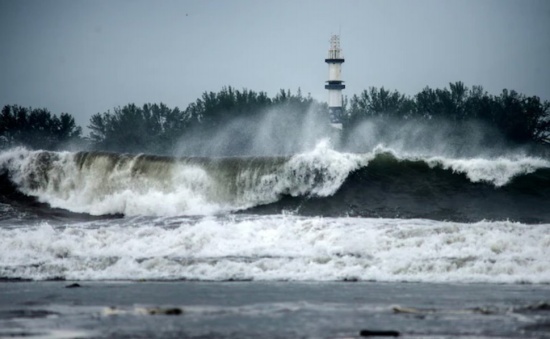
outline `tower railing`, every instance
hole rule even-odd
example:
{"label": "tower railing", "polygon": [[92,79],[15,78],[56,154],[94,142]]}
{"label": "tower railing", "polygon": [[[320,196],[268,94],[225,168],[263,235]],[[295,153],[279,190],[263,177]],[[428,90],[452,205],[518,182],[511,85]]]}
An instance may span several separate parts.
{"label": "tower railing", "polygon": [[330,40],[330,48],[328,54],[328,59],[343,59],[343,56],[341,52],[340,43],[340,37],[337,35],[333,35]]}

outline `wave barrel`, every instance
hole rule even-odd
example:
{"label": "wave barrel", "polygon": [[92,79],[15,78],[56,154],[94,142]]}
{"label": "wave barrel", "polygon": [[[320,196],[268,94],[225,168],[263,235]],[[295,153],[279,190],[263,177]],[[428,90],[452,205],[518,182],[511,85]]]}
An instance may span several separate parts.
{"label": "wave barrel", "polygon": [[325,60],[329,67],[329,79],[326,83],[325,87],[329,92],[329,101],[328,99],[330,123],[334,128],[342,129],[343,110],[342,105],[342,90],[346,88],[341,78],[341,74],[342,64],[345,60],[340,47],[340,39],[339,35],[332,35],[330,42],[330,47],[327,58]]}

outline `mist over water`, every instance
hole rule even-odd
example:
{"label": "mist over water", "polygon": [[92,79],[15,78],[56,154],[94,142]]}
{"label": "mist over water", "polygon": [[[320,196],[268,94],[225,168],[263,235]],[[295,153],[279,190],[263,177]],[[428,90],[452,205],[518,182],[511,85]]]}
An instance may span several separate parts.
{"label": "mist over water", "polygon": [[355,153],[370,153],[382,148],[398,156],[411,157],[417,156],[426,157],[435,156],[456,159],[491,159],[501,157],[516,159],[524,157],[537,157],[550,158],[550,152],[544,147],[510,144],[496,128],[480,121],[473,120],[457,122],[444,119],[423,120],[413,119],[396,119],[379,117],[367,119],[342,131],[330,126],[326,115],[316,104],[312,104],[305,114],[295,112],[284,104],[262,111],[250,118],[232,118],[226,125],[210,130],[197,130],[183,136],[174,148],[172,154],[177,157],[184,156],[218,157],[235,156],[271,156],[299,154],[313,150],[319,142],[328,140],[331,148],[340,152]]}
{"label": "mist over water", "polygon": [[198,130],[180,139],[173,156],[110,153],[93,151],[75,152],[32,151],[20,148],[0,151],[0,212],[1,249],[0,277],[34,279],[67,278],[71,279],[334,280],[349,279],[395,281],[520,282],[547,283],[548,229],[550,218],[550,158],[538,149],[511,147],[489,127],[472,122],[457,124],[441,121],[409,121],[399,124],[388,119],[370,119],[350,130],[340,131],[329,127],[327,118],[314,107],[301,116],[282,106],[257,115],[254,119],[236,119],[214,130]]}
{"label": "mist over water", "polygon": [[366,120],[354,127],[342,137],[337,147],[348,152],[368,152],[378,147],[382,147],[402,156],[420,156],[424,157],[435,156],[457,159],[479,158],[488,159],[500,157],[514,158],[515,159],[528,156],[548,158],[550,154],[547,147],[534,145],[519,145],[508,142],[498,130],[480,121],[473,120],[457,122],[444,119],[424,120],[394,120],[390,118],[372,118]]}
{"label": "mist over water", "polygon": [[[0,167],[5,185],[14,185],[14,189],[51,206],[73,212],[100,215],[114,214],[171,216],[184,215],[207,215],[247,210],[253,207],[255,213],[278,213],[285,210],[308,215],[382,217],[424,217],[447,220],[476,221],[487,219],[545,222],[550,216],[544,206],[550,201],[547,192],[541,188],[549,186],[549,158],[540,152],[523,148],[507,146],[495,130],[476,122],[453,123],[441,120],[399,122],[381,118],[367,120],[350,130],[341,131],[331,127],[318,105],[312,105],[305,114],[298,114],[284,104],[255,115],[250,119],[230,119],[228,124],[211,130],[198,130],[182,137],[176,148],[174,157],[93,152],[48,152],[14,149],[0,154]],[[437,209],[429,209],[435,203]]]}
{"label": "mist over water", "polygon": [[280,105],[276,107],[262,111],[250,118],[241,118],[231,119],[226,126],[220,126],[214,130],[198,130],[183,136],[174,151],[174,156],[200,156],[209,157],[232,156],[266,156],[289,155],[311,151],[322,140],[329,138],[333,146],[338,146],[338,133],[328,123],[328,117],[319,111],[318,105],[312,104],[305,114],[295,112],[284,105]]}

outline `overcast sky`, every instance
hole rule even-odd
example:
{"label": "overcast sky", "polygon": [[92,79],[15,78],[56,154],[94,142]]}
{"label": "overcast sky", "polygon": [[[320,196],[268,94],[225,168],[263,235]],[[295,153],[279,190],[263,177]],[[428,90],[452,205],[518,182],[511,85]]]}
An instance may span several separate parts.
{"label": "overcast sky", "polygon": [[550,0],[375,1],[293,0],[168,1],[0,0],[0,105],[12,104],[47,108],[54,113],[67,112],[75,116],[79,125],[86,126],[91,115],[130,103],[163,102],[170,107],[185,108],[205,91],[217,91],[226,85],[274,94],[281,88],[301,91],[325,102],[324,82],[329,75],[325,60],[331,34],[341,32],[341,42],[344,55],[343,78],[346,82],[345,95],[357,94],[370,86],[387,87],[412,96],[426,86],[443,87],[454,81],[463,81],[467,86],[482,85],[490,94],[498,94],[504,87],[550,100]]}

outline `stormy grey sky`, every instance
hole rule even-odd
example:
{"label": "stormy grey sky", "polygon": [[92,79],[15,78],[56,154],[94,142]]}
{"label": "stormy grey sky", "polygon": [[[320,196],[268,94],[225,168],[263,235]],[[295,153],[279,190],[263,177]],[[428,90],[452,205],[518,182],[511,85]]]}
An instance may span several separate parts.
{"label": "stormy grey sky", "polygon": [[454,81],[463,81],[467,86],[482,85],[492,95],[506,88],[550,100],[550,1],[544,0],[379,1],[325,0],[298,1],[294,0],[168,1],[0,0],[0,105],[12,104],[47,108],[54,113],[67,112],[75,116],[79,125],[86,126],[91,115],[130,103],[161,102],[184,109],[205,91],[217,91],[226,85],[266,92],[272,96],[281,88],[309,93],[318,100],[327,101],[324,86],[328,71],[324,62],[331,34],[340,32],[344,57],[343,78],[348,86],[344,94],[350,96],[372,86],[394,89],[412,96],[425,87],[443,87]]}

